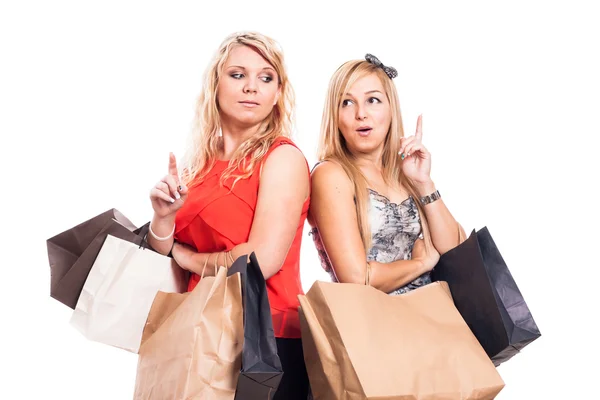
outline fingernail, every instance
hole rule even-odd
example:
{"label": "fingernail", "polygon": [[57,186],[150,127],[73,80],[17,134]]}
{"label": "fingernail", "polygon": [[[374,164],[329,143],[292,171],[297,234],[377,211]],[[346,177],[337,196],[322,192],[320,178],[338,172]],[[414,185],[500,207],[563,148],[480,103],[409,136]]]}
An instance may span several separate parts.
{"label": "fingernail", "polygon": [[175,199],[171,198],[169,200],[171,203],[172,205],[175,201]]}
{"label": "fingernail", "polygon": [[180,199],[180,195],[179,192],[175,192],[175,197],[176,199]]}

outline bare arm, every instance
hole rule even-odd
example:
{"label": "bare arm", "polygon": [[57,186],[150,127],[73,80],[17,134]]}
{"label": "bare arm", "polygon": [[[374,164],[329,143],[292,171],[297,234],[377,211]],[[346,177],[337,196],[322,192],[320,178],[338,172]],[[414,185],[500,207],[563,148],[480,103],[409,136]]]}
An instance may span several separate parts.
{"label": "bare arm", "polygon": [[[317,227],[337,278],[339,282],[364,284],[366,280],[366,255],[360,234],[354,201],[354,186],[342,168],[333,162],[326,162],[319,165],[313,172],[310,216],[312,224]],[[390,292],[405,285],[432,268],[431,262],[423,258],[414,258],[410,260],[401,260],[389,263],[370,262],[370,285],[385,292]]]}
{"label": "bare arm", "polygon": [[[435,192],[435,186],[430,176],[431,164],[431,155],[422,142],[423,131],[422,130],[422,115],[417,118],[417,125],[415,135],[402,138],[400,151],[402,160],[402,168],[404,175],[414,183],[420,197],[426,196]],[[454,218],[441,198],[435,201],[424,206],[425,213],[430,231],[432,243],[436,250],[441,254],[445,253],[455,247],[463,241],[465,236],[464,231]]]}
{"label": "bare arm", "polygon": [[[464,240],[466,236],[462,227],[454,218],[445,204],[442,198],[437,200],[424,206],[425,213],[430,231],[432,242],[438,252],[442,254],[456,247]],[[418,184],[417,189],[420,196],[426,196],[436,191],[434,182],[430,181],[423,184]]]}
{"label": "bare arm", "polygon": [[151,248],[160,253],[166,256],[170,252],[174,242],[173,235],[169,236],[173,230],[173,227],[175,223],[175,214],[164,217],[157,216],[156,214],[152,217],[151,226],[154,233],[158,236],[168,238],[163,241],[158,241],[150,234],[147,235],[147,241]]}
{"label": "bare arm", "polygon": [[[176,212],[182,207],[187,197],[188,189],[185,185],[180,182],[176,159],[173,153],[170,153],[169,158],[168,174],[163,178],[151,189],[150,198],[154,212],[150,226],[151,226],[152,233],[147,236],[147,241],[152,248],[161,254],[166,255],[170,252],[174,242],[173,236]],[[158,240],[155,235],[164,240]]]}
{"label": "bare arm", "polygon": [[[300,220],[303,204],[309,194],[309,178],[304,157],[300,151],[291,145],[281,145],[270,154],[263,166],[260,181],[257,205],[248,241],[234,247],[231,252],[234,259],[242,255],[255,252],[265,279],[269,278],[277,273],[281,269],[295,236]],[[205,275],[213,275],[213,266],[216,254],[197,253],[192,249],[182,245],[176,244],[173,250],[173,256],[181,267],[196,273],[201,274],[207,258],[210,268],[206,268]],[[223,264],[224,256],[219,256],[219,265]]]}

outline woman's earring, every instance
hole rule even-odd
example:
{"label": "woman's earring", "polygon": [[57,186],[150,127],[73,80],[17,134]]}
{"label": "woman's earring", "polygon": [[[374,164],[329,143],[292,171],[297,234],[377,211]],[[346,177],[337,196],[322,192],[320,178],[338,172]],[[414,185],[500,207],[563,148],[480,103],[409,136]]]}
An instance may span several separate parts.
{"label": "woman's earring", "polygon": [[222,130],[223,129],[219,128],[218,137],[222,137],[223,135],[222,134]]}

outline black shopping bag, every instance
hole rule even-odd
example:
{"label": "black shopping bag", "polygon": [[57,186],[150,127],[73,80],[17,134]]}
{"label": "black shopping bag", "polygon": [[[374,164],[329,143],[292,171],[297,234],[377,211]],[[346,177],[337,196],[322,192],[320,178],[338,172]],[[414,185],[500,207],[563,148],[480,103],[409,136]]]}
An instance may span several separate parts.
{"label": "black shopping bag", "polygon": [[253,252],[248,263],[245,255],[238,258],[229,269],[228,274],[241,273],[242,281],[242,288],[244,324],[244,340],[242,354],[242,366],[236,390],[235,400],[272,399],[278,387],[283,375],[282,366],[278,355],[276,341],[274,334],[270,307],[265,280],[255,255]]}
{"label": "black shopping bag", "polygon": [[497,366],[511,358],[523,348],[542,335],[539,330],[525,301],[487,228],[477,231],[473,230],[468,239],[455,248],[442,255],[438,263],[432,272],[432,281],[446,281],[449,285],[455,305],[493,362]]}

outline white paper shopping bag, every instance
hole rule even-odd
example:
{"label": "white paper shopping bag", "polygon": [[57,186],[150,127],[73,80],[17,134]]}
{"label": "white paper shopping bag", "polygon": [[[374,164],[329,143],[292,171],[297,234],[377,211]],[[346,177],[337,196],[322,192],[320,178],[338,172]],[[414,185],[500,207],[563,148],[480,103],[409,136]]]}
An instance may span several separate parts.
{"label": "white paper shopping bag", "polygon": [[182,293],[187,290],[188,273],[177,265],[173,259],[110,235],[108,235],[92,267],[79,298],[70,323],[88,339],[137,353],[139,348],[145,324],[154,299],[158,291]]}

